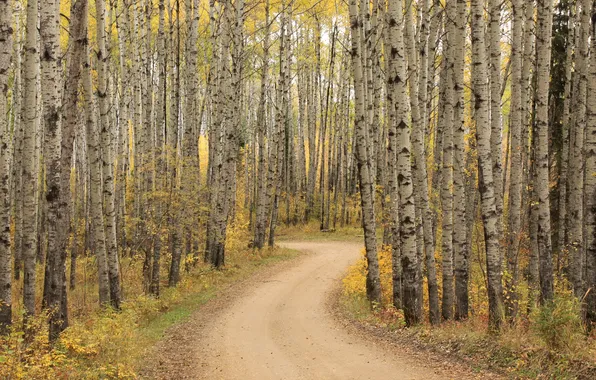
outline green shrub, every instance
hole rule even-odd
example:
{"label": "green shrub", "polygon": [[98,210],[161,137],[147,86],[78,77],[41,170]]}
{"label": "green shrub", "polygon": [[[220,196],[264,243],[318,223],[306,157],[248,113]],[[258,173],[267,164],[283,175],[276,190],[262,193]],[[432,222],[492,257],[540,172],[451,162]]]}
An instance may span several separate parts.
{"label": "green shrub", "polygon": [[583,340],[583,331],[579,301],[571,294],[557,295],[553,300],[537,309],[533,317],[534,321],[533,326],[535,333],[539,336],[550,351],[554,351],[573,350],[574,346]]}

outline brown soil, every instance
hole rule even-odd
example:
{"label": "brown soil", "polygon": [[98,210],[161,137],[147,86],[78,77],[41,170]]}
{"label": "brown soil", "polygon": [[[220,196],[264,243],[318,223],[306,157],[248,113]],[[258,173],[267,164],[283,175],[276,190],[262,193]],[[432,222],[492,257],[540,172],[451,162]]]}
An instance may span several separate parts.
{"label": "brown soil", "polygon": [[405,346],[397,346],[345,323],[330,308],[342,276],[349,265],[357,260],[361,248],[359,244],[343,242],[287,242],[283,246],[312,253],[294,260],[263,269],[250,278],[227,289],[199,310],[186,322],[171,329],[165,339],[153,350],[141,374],[144,378],[175,379],[245,380],[290,379],[316,380],[320,379],[357,380],[410,379],[452,379],[487,378],[489,374],[478,374],[450,361],[444,361],[427,352],[419,353]]}

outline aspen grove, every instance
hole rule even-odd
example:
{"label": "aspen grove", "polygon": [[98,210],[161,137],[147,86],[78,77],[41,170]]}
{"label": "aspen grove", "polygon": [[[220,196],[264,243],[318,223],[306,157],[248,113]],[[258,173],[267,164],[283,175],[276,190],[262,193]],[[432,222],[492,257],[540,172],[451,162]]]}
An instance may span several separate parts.
{"label": "aspen grove", "polygon": [[[226,269],[231,231],[243,231],[245,249],[253,255],[274,246],[282,227],[313,225],[330,235],[347,226],[361,227],[364,247],[366,299],[374,306],[385,303],[385,292],[408,326],[485,316],[486,329],[495,333],[564,297],[572,297],[587,333],[596,322],[596,3],[591,0],[19,0],[0,0],[0,334],[27,330],[28,322],[42,315],[49,342],[56,342],[74,319],[84,314],[74,296],[83,291],[90,309],[121,311],[135,294],[158,298],[165,287],[177,287],[187,276],[198,276],[196,268]],[[382,282],[380,252],[390,252],[391,281]]]}

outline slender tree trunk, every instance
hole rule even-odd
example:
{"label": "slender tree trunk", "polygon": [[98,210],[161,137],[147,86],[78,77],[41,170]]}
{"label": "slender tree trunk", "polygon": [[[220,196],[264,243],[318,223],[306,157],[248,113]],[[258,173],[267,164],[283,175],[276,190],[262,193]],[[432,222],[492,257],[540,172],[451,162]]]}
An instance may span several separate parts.
{"label": "slender tree trunk", "polygon": [[596,59],[594,39],[596,36],[596,25],[593,24],[596,19],[596,13],[593,9],[590,16],[593,21],[591,34],[592,40],[592,49],[590,57],[589,73],[587,80],[587,116],[585,148],[586,166],[585,186],[584,188],[586,213],[585,217],[586,235],[588,242],[586,256],[586,288],[592,290],[587,292],[586,299],[586,321],[590,324],[588,328],[593,328],[593,325],[596,320],[596,295],[593,290],[596,285],[596,177],[592,174],[596,172]]}
{"label": "slender tree trunk", "polygon": [[487,67],[483,13],[484,9],[484,0],[472,0],[472,60],[474,68],[473,76],[475,109],[476,115],[476,135],[478,147],[479,187],[481,196],[482,216],[484,229],[487,269],[489,308],[489,324],[492,329],[499,329],[502,321],[503,306],[503,296],[501,278],[501,268],[498,229],[498,218],[494,188],[495,184],[493,178],[490,140],[488,90],[488,84],[486,80],[488,72]]}
{"label": "slender tree trunk", "polygon": [[438,121],[441,125],[442,137],[442,150],[441,187],[440,192],[442,216],[442,294],[442,319],[451,320],[454,316],[454,285],[453,262],[453,192],[453,137],[455,94],[454,67],[456,44],[456,27],[455,23],[457,7],[456,0],[448,0],[446,7],[445,27],[446,35],[443,55],[444,59],[441,76],[445,83],[443,99],[444,111],[439,117]]}
{"label": "slender tree trunk", "polygon": [[468,262],[468,251],[466,247],[466,219],[465,150],[464,103],[464,71],[465,49],[465,20],[467,19],[466,2],[462,0],[458,0],[455,20],[453,62],[454,113],[453,144],[453,220],[454,227],[453,236],[455,291],[455,319],[459,320],[468,318],[469,299],[468,292],[469,267]]}
{"label": "slender tree trunk", "polygon": [[27,12],[24,71],[22,124],[24,132],[23,137],[23,156],[21,180],[23,184],[22,227],[22,251],[20,255],[24,264],[23,302],[27,315],[35,315],[36,289],[36,267],[37,231],[37,208],[37,197],[38,177],[36,159],[37,129],[39,128],[38,93],[39,67],[38,20],[38,8],[39,4],[37,0],[28,0],[27,5]]}
{"label": "slender tree trunk", "polygon": [[[570,148],[570,162],[569,169],[570,173],[584,173],[584,140],[586,121],[586,107],[588,76],[588,63],[590,36],[590,27],[593,3],[591,0],[582,0],[578,12],[579,18],[579,45],[577,49],[578,53],[575,58],[576,82],[573,97],[575,123],[570,131],[572,144]],[[585,251],[583,230],[585,217],[584,212],[584,175],[573,175],[569,177],[568,220],[569,226],[568,237],[570,253],[570,275],[576,297],[583,298],[585,289],[584,266]]]}
{"label": "slender tree trunk", "polygon": [[89,59],[89,49],[88,42],[86,40],[86,50],[83,74],[83,85],[85,105],[88,163],[90,167],[90,181],[89,185],[90,199],[90,211],[93,227],[94,245],[95,253],[97,258],[99,290],[99,305],[106,306],[110,304],[110,288],[104,217],[102,206],[102,196],[103,188],[101,178],[100,135],[100,131],[96,122],[96,117],[94,99],[92,87],[91,69]]}
{"label": "slender tree trunk", "polygon": [[[424,10],[421,16],[424,21],[421,29],[423,46],[420,47],[421,54],[420,61],[420,68],[421,72],[418,92],[420,115],[419,123],[412,125],[412,143],[416,164],[415,171],[416,191],[419,195],[421,208],[419,211],[422,215],[424,245],[426,261],[426,270],[429,299],[429,317],[431,324],[438,324],[440,320],[439,302],[435,258],[435,245],[433,224],[433,214],[430,206],[427,167],[426,163],[427,159],[424,146],[424,139],[426,127],[428,122],[427,109],[427,95],[428,55],[429,35],[427,23],[428,17],[428,2],[424,2],[426,13]],[[433,54],[431,64],[434,64],[434,52]],[[415,92],[410,87],[411,95]]]}
{"label": "slender tree trunk", "polygon": [[[391,249],[392,259],[392,295],[393,305],[398,309],[402,308],[403,295],[402,286],[402,275],[400,241],[399,222],[399,196],[397,174],[397,156],[396,103],[396,93],[394,81],[397,76],[397,59],[388,56],[385,61],[386,75],[387,128],[388,134],[387,138],[388,142],[387,147],[387,165],[386,169],[387,177],[384,197],[388,199],[385,210],[388,219],[386,229]],[[393,35],[396,33],[395,26],[390,27],[392,21],[395,22],[395,14],[388,12],[385,15],[385,27],[384,32],[385,51],[389,52],[395,49]]]}
{"label": "slender tree trunk", "polygon": [[11,208],[10,185],[10,171],[12,154],[8,105],[8,92],[10,67],[12,62],[13,44],[12,12],[9,11],[8,0],[0,1],[0,139],[2,146],[0,153],[0,335],[8,333],[12,317],[12,265],[10,234],[10,218]]}
{"label": "slender tree trunk", "polygon": [[257,193],[256,218],[254,242],[255,248],[262,249],[265,241],[267,217],[268,213],[267,206],[267,179],[266,175],[267,159],[267,153],[265,140],[267,129],[267,121],[265,113],[269,64],[269,40],[270,36],[269,5],[269,0],[267,0],[265,7],[265,34],[263,44],[263,61],[261,71],[261,78],[259,103],[257,111],[257,116],[258,154]]}
{"label": "slender tree trunk", "polygon": [[[14,123],[13,127],[14,155],[12,169],[12,178],[14,189],[12,198],[14,205],[14,231],[13,246],[12,250],[13,254],[13,268],[15,280],[20,280],[23,262],[22,257],[23,228],[23,191],[22,174],[23,152],[23,142],[25,134],[24,128],[23,109],[23,78],[25,74],[23,68],[23,60],[24,52],[22,48],[23,40],[21,36],[23,34],[17,27],[16,46],[16,50],[14,53],[15,69],[13,91],[13,111]],[[17,1],[14,8],[15,19],[20,20],[22,11],[25,5]]]}
{"label": "slender tree trunk", "polygon": [[105,217],[105,225],[106,245],[110,290],[110,303],[115,309],[119,309],[121,301],[120,275],[116,228],[115,193],[113,165],[114,146],[116,126],[110,124],[109,114],[110,110],[110,96],[107,83],[109,54],[107,48],[108,43],[105,30],[106,20],[106,13],[105,0],[96,0],[96,29],[98,46],[97,57],[97,75],[98,81],[97,92],[99,107],[99,117],[102,151],[103,197]]}
{"label": "slender tree trunk", "polygon": [[568,178],[569,156],[569,135],[571,119],[571,100],[572,78],[573,61],[575,34],[575,7],[571,5],[568,22],[567,49],[566,53],[565,78],[563,108],[563,114],[561,122],[562,132],[562,142],[558,186],[558,220],[553,252],[554,251],[556,255],[556,273],[561,274],[561,262],[566,251],[567,237],[567,225],[566,221],[567,205],[567,190]]}
{"label": "slender tree trunk", "polygon": [[381,291],[377,253],[376,226],[374,204],[374,194],[372,190],[372,181],[368,162],[370,158],[367,152],[365,116],[364,82],[363,77],[361,47],[361,35],[360,30],[362,23],[358,11],[357,0],[350,0],[349,7],[352,41],[352,67],[354,79],[356,109],[355,114],[355,148],[358,170],[365,241],[366,255],[368,268],[366,282],[367,297],[370,301],[380,303],[381,299]]}
{"label": "slender tree trunk", "polygon": [[395,61],[395,75],[392,79],[395,107],[397,136],[397,173],[399,193],[400,218],[399,229],[401,256],[401,262],[403,274],[403,307],[407,326],[417,325],[421,321],[420,309],[417,304],[420,302],[418,288],[420,284],[418,276],[418,262],[416,243],[416,221],[411,164],[411,151],[410,130],[408,114],[408,103],[405,80],[406,76],[406,68],[405,61],[400,57],[405,57],[404,41],[402,31],[397,21],[403,17],[402,4],[400,0],[389,0],[388,12],[389,18],[389,31],[391,39],[391,52],[390,59]]}
{"label": "slender tree trunk", "polygon": [[552,0],[538,0],[538,17],[536,51],[537,60],[536,73],[537,79],[535,99],[536,105],[536,134],[535,138],[536,148],[535,154],[536,174],[536,181],[535,185],[538,204],[538,242],[540,269],[541,302],[547,302],[552,299],[554,291],[551,234],[549,183],[549,165],[548,138],[549,134],[548,103],[551,50],[552,18]]}
{"label": "slender tree trunk", "polygon": [[506,277],[506,287],[509,296],[506,300],[506,313],[511,320],[516,318],[518,307],[517,287],[518,277],[518,260],[521,235],[521,210],[523,174],[522,169],[522,140],[523,106],[521,101],[514,101],[521,98],[522,86],[522,62],[523,48],[522,44],[524,17],[523,0],[513,0],[513,19],[511,65],[511,97],[510,106],[511,160],[511,169],[509,190],[508,223],[508,232],[507,237],[508,241],[506,255],[508,277]]}
{"label": "slender tree trunk", "polygon": [[[273,201],[271,217],[269,224],[269,234],[268,245],[273,248],[275,240],[275,231],[277,226],[279,213],[279,199],[283,183],[284,167],[284,157],[287,153],[286,151],[285,134],[288,118],[286,104],[287,99],[286,97],[287,81],[286,72],[288,63],[286,58],[287,41],[286,37],[287,33],[288,17],[286,11],[285,2],[282,2],[282,9],[280,31],[279,70],[279,76],[276,94],[275,119],[274,131],[277,150],[270,152],[270,160],[275,162],[274,167],[276,170],[274,175],[272,170],[269,171],[270,177],[267,182],[271,181],[272,193],[270,196]],[[323,162],[320,166],[324,167]]]}
{"label": "slender tree trunk", "polygon": [[501,19],[501,14],[502,0],[489,0],[490,22],[488,28],[490,45],[489,49],[490,59],[490,115],[491,133],[490,137],[491,145],[491,155],[493,163],[493,171],[497,213],[499,218],[499,222],[497,226],[500,237],[502,232],[503,198],[502,138],[501,96]]}

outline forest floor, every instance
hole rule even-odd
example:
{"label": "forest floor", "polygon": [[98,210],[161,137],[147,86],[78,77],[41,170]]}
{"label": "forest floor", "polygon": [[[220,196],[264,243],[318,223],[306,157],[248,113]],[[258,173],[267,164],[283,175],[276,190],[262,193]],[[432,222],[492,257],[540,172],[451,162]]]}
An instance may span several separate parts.
{"label": "forest floor", "polygon": [[[299,258],[263,268],[250,277],[234,284],[196,311],[184,322],[169,329],[165,338],[158,343],[147,357],[140,375],[145,378],[172,379],[303,379],[307,380],[328,379],[415,379],[498,378],[498,375],[477,370],[456,360],[447,359],[429,350],[419,350],[414,346],[398,344],[378,334],[372,334],[353,323],[338,309],[341,280],[348,267],[360,258],[361,244],[347,239],[343,241],[283,241],[281,246],[305,252]],[[290,234],[285,239],[295,237]]]}

